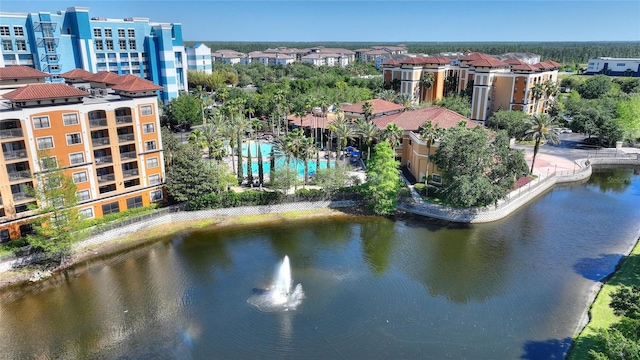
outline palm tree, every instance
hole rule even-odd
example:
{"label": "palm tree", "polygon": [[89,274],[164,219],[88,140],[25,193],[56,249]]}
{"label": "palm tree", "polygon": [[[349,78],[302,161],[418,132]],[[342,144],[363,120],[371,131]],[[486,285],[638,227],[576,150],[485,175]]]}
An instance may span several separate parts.
{"label": "palm tree", "polygon": [[388,141],[394,149],[400,145],[403,136],[404,130],[393,123],[389,123],[385,128],[382,133],[382,139]]}
{"label": "palm tree", "polygon": [[533,172],[535,161],[540,145],[541,141],[548,141],[554,144],[560,144],[559,131],[558,133],[559,124],[548,116],[547,114],[537,114],[529,118],[528,124],[530,128],[525,133],[525,137],[533,139],[535,142],[530,174],[533,174]]}
{"label": "palm tree", "polygon": [[337,139],[337,154],[339,159],[342,154],[342,148],[347,145],[349,139],[353,139],[356,135],[354,128],[351,121],[347,119],[341,114],[336,117],[336,118],[330,125],[330,129]]}
{"label": "palm tree", "polygon": [[411,97],[409,94],[405,93],[398,95],[396,99],[396,103],[400,104],[405,108],[407,108],[411,106]]}
{"label": "palm tree", "polygon": [[303,161],[304,169],[304,185],[306,186],[308,182],[309,174],[308,163],[318,151],[313,138],[309,137],[305,137],[300,141],[299,146],[299,158]]}
{"label": "palm tree", "polygon": [[535,108],[534,112],[538,113],[538,101],[544,96],[545,92],[543,85],[540,83],[535,83],[531,89],[531,95],[534,101],[534,104]]}
{"label": "palm tree", "polygon": [[363,105],[362,106],[362,111],[364,119],[364,120],[368,121],[371,120],[372,114],[373,116],[373,111],[374,111],[372,103],[369,101],[365,101]]}
{"label": "palm tree", "polygon": [[270,171],[270,182],[273,182],[275,179],[275,164],[277,158],[285,158],[285,167],[288,179],[290,168],[290,161],[293,156],[292,151],[293,147],[291,143],[291,138],[288,136],[278,136],[274,141],[271,152],[270,161],[271,166]]}
{"label": "palm tree", "polygon": [[[250,120],[250,125],[253,131],[253,134],[256,134],[255,139],[257,145],[258,175],[259,183],[262,184],[264,183],[264,176],[263,161],[261,148],[260,144],[257,140],[257,133],[264,127],[261,121],[257,119],[252,119],[254,120]],[[249,148],[251,145],[249,143]]]}
{"label": "palm tree", "polygon": [[388,90],[384,90],[378,93],[376,96],[379,99],[391,102],[395,102],[398,94],[393,90],[389,89]]}
{"label": "palm tree", "polygon": [[[277,133],[279,136],[280,132],[281,119],[280,116],[283,115],[286,120],[286,111],[285,111],[287,99],[286,94],[283,90],[279,90],[274,94],[272,99],[276,106],[277,112]],[[286,133],[286,128],[285,131]]]}
{"label": "palm tree", "polygon": [[427,177],[428,179],[430,160],[430,154],[431,146],[440,135],[442,129],[440,129],[436,123],[434,126],[431,120],[427,120],[419,129],[420,137],[422,140],[426,142],[427,147],[428,151],[426,173],[425,177]]}
{"label": "palm tree", "polygon": [[551,80],[547,80],[544,84],[544,91],[546,99],[546,103],[545,106],[548,106],[549,101],[553,98],[559,94],[560,90],[556,82],[555,82]]}
{"label": "palm tree", "polygon": [[191,132],[188,136],[188,142],[192,144],[195,144],[198,148],[203,149],[207,147],[207,141],[202,130],[198,129],[196,129]]}
{"label": "palm tree", "polygon": [[206,118],[204,112],[204,107],[205,103],[206,93],[201,85],[198,85],[194,91],[194,95],[198,100],[200,105],[201,113],[203,124],[204,126],[206,123]]}
{"label": "palm tree", "polygon": [[374,140],[378,139],[380,132],[377,126],[373,122],[360,120],[357,124],[359,136],[360,136],[363,142],[367,147],[367,161],[370,160],[370,154],[371,146]]}
{"label": "palm tree", "polygon": [[418,102],[421,103],[423,98],[422,94],[424,93],[424,97],[426,101],[426,94],[428,90],[429,89],[433,86],[435,79],[433,74],[428,72],[424,72],[422,76],[419,83],[419,87]]}
{"label": "palm tree", "polygon": [[[236,171],[238,182],[240,185],[242,183],[244,176],[243,172],[242,151],[242,139],[245,133],[250,130],[250,125],[249,121],[243,115],[239,115],[231,117],[227,127],[226,132],[230,139],[230,144],[232,144],[232,149],[235,144],[236,148],[236,154],[237,158]],[[233,155],[232,160],[233,162]]]}

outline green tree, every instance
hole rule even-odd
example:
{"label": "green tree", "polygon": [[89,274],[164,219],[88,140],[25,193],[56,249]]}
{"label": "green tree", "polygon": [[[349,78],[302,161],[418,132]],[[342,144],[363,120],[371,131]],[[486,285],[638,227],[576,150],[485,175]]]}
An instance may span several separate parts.
{"label": "green tree", "polygon": [[624,137],[627,141],[632,142],[640,138],[640,94],[637,94],[627,100],[623,100],[617,103],[615,123],[616,122],[624,133]]}
{"label": "green tree", "polygon": [[395,152],[391,146],[387,141],[383,141],[375,146],[373,155],[366,169],[367,182],[364,188],[364,198],[368,205],[376,214],[385,215],[392,213],[396,207],[398,193],[401,187],[398,168],[399,164],[395,159]]}
{"label": "green tree", "polygon": [[371,102],[366,100],[362,106],[362,111],[364,119],[364,120],[369,121],[370,121],[373,113],[373,106]]}
{"label": "green tree", "polygon": [[603,75],[596,75],[591,77],[578,87],[577,91],[578,91],[582,98],[587,99],[596,99],[600,98],[606,94],[610,91],[612,87],[612,83],[611,79],[607,76]]}
{"label": "green tree", "polygon": [[430,89],[433,85],[435,81],[434,75],[430,72],[426,72],[421,76],[419,84],[418,101],[420,103],[421,103],[423,97],[426,98],[428,89]]}
{"label": "green tree", "polygon": [[615,315],[640,320],[640,286],[634,285],[635,286],[628,287],[624,286],[619,288],[611,294],[611,301],[610,306],[614,311]]}
{"label": "green tree", "polygon": [[398,126],[394,123],[389,123],[382,132],[381,138],[386,141],[391,145],[393,149],[401,145],[403,137],[404,130]]}
{"label": "green tree", "polygon": [[396,102],[398,94],[394,91],[390,89],[386,90],[384,90],[378,93],[376,96],[379,99],[391,102]]}
{"label": "green tree", "polygon": [[531,96],[534,102],[534,105],[536,110],[534,111],[537,111],[538,107],[538,103],[540,99],[542,99],[545,93],[545,89],[542,83],[536,82],[531,89]]}
{"label": "green tree", "polygon": [[349,139],[353,139],[357,135],[351,120],[347,119],[341,114],[335,118],[333,122],[329,124],[329,128],[334,135],[336,136],[337,140],[337,153],[339,159],[342,154],[342,150],[347,144]]}
{"label": "green tree", "polygon": [[532,139],[535,143],[530,173],[533,174],[533,172],[535,161],[541,142],[549,141],[553,144],[560,144],[559,131],[558,133],[559,124],[545,114],[538,114],[531,117],[528,123],[529,127],[525,132],[525,137]]}
{"label": "green tree", "polygon": [[462,115],[465,117],[469,117],[471,113],[471,104],[467,96],[453,95],[446,96],[441,99],[435,101],[433,106],[437,106],[449,109]]}
{"label": "green tree", "polygon": [[71,177],[65,174],[63,169],[59,167],[56,161],[46,153],[39,153],[38,157],[44,171],[35,174],[36,185],[32,190],[39,206],[33,209],[40,215],[32,222],[34,234],[28,235],[26,240],[30,245],[51,255],[54,265],[63,264],[67,261],[71,253],[72,244],[76,241],[83,221],[75,207],[78,202],[75,183]]}
{"label": "green tree", "polygon": [[522,138],[528,127],[527,123],[529,117],[525,112],[512,110],[498,110],[491,115],[487,121],[487,127],[494,129],[501,129],[505,130],[510,138]]}
{"label": "green tree", "polygon": [[435,142],[442,134],[442,130],[436,123],[434,126],[431,120],[427,120],[419,129],[420,139],[426,142],[428,152],[427,156],[426,179],[429,175],[429,167],[431,160],[431,147]]}
{"label": "green tree", "polygon": [[180,96],[171,100],[163,109],[165,121],[170,126],[175,129],[180,127],[189,128],[201,118],[200,105],[199,100],[195,97],[189,94],[181,94]]}
{"label": "green tree", "polygon": [[357,130],[359,135],[363,141],[363,142],[367,147],[367,160],[371,159],[370,158],[370,154],[372,143],[378,139],[380,135],[380,131],[376,125],[370,121],[362,120],[362,119],[357,122]]}

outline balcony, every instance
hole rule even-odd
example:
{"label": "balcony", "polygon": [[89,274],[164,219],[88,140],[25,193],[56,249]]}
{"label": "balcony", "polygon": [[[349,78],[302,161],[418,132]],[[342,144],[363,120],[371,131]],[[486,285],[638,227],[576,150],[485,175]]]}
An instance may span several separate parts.
{"label": "balcony", "polygon": [[99,184],[100,183],[111,182],[115,181],[115,174],[111,173],[112,174],[99,175],[97,176]]}
{"label": "balcony", "polygon": [[105,127],[109,124],[108,123],[106,118],[98,118],[96,119],[90,119],[89,122],[90,128],[101,127]]}
{"label": "balcony", "polygon": [[97,138],[92,138],[92,145],[95,147],[103,146],[107,146],[110,145],[110,141],[109,137],[99,137]]}
{"label": "balcony", "polygon": [[126,134],[118,135],[119,144],[120,143],[129,142],[134,141],[135,135],[132,133],[128,134]]}
{"label": "balcony", "polygon": [[123,176],[125,179],[128,178],[134,177],[139,175],[139,169],[131,169],[129,170],[124,170],[123,172]]}
{"label": "balcony", "polygon": [[116,191],[117,189],[115,184],[110,184],[108,185],[100,186],[99,189],[99,194],[102,194],[110,192]]}
{"label": "balcony", "polygon": [[12,193],[14,201],[14,202],[26,200],[32,200],[33,198],[33,196],[25,192],[15,192],[17,193]]}
{"label": "balcony", "polygon": [[31,177],[31,172],[27,170],[23,170],[21,171],[15,171],[9,172],[7,173],[10,181],[14,181],[24,179],[30,179]]}
{"label": "balcony", "polygon": [[14,160],[27,158],[27,153],[26,149],[22,149],[20,150],[16,150],[5,152],[3,152],[4,157],[5,161],[9,161]]}
{"label": "balcony", "polygon": [[123,161],[129,159],[136,159],[137,157],[137,153],[134,151],[130,151],[132,152],[125,152],[120,154],[121,161]]}
{"label": "balcony", "polygon": [[132,116],[130,115],[117,115],[116,118],[116,123],[119,124],[128,124],[133,123]]}
{"label": "balcony", "polygon": [[0,139],[19,138],[23,137],[23,134],[22,129],[18,128],[13,128],[15,129],[6,129],[0,130]]}
{"label": "balcony", "polygon": [[113,159],[111,155],[107,155],[109,156],[103,156],[95,157],[95,164],[98,166],[109,164],[111,164],[113,163]]}

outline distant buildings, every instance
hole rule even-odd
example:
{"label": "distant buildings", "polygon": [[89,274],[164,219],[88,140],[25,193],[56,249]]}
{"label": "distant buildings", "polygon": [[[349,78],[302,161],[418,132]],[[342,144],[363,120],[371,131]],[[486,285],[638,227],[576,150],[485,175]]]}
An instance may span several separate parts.
{"label": "distant buildings", "polygon": [[600,57],[599,58],[589,59],[587,69],[585,74],[589,75],[602,74],[610,76],[625,76],[640,77],[640,58],[622,58]]}
{"label": "distant buildings", "polygon": [[191,70],[203,72],[207,74],[212,74],[212,54],[209,47],[201,43],[197,43],[192,47],[186,47],[185,50],[187,57],[188,70]]}
{"label": "distant buildings", "polygon": [[[455,59],[447,57],[409,57],[400,61],[390,60],[382,64],[384,81],[387,87],[393,88],[401,93],[410,95],[414,102],[431,102],[443,98],[446,94],[458,93],[466,89],[471,96],[471,120],[483,123],[496,111],[501,109],[523,111],[529,114],[534,114],[548,111],[549,99],[535,99],[532,90],[535,84],[542,84],[551,81],[557,84],[559,63],[550,60],[533,64],[532,65],[518,58],[508,57],[503,61],[493,56],[480,53],[468,53]],[[430,87],[422,86],[426,74],[433,75],[433,82]]]}
{"label": "distant buildings", "polygon": [[107,71],[119,74],[130,74],[147,79],[160,86],[160,98],[165,102],[172,98],[177,97],[180,90],[187,90],[187,61],[182,39],[182,25],[177,23],[155,23],[146,18],[111,19],[90,16],[88,7],[70,7],[66,11],[29,13],[0,13],[0,39],[2,43],[0,61],[0,67],[15,65],[24,65],[48,73],[47,82],[62,82],[60,74],[75,69],[83,69],[92,73]]}
{"label": "distant buildings", "polygon": [[36,179],[47,174],[51,163],[72,179],[77,188],[78,213],[87,218],[101,217],[108,214],[163,201],[165,197],[165,171],[156,91],[163,88],[149,81],[130,74],[122,75],[106,72],[94,74],[80,68],[57,75],[68,82],[44,83],[49,74],[26,66],[9,66],[0,69],[0,146],[0,243],[21,237],[32,230],[30,223],[38,213],[31,208],[41,206],[31,190],[36,186]]}

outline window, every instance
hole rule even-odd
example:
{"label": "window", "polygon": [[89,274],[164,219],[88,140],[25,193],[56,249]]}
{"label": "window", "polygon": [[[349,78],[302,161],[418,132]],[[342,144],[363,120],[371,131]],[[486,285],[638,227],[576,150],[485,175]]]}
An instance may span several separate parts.
{"label": "window", "polygon": [[128,37],[133,38],[131,37],[135,37],[135,29],[128,29]]}
{"label": "window", "polygon": [[146,116],[153,115],[153,109],[151,105],[144,105],[140,107],[141,111],[141,115],[143,116]]}
{"label": "window", "polygon": [[127,204],[127,209],[129,209],[141,207],[143,206],[142,197],[143,196],[139,196],[131,198],[130,198],[126,200]]}
{"label": "window", "polygon": [[37,146],[39,150],[42,150],[52,148],[54,147],[53,138],[51,136],[47,137],[37,138]]}
{"label": "window", "polygon": [[147,168],[151,168],[158,167],[158,158],[156,157],[151,158],[147,159]]}
{"label": "window", "polygon": [[441,175],[437,174],[433,174],[432,177],[432,181],[431,181],[433,184],[442,185],[442,180]]}
{"label": "window", "polygon": [[153,202],[159,201],[163,200],[163,194],[162,190],[158,189],[160,190],[155,190],[150,192],[150,201]]}
{"label": "window", "polygon": [[160,176],[159,174],[149,175],[149,185],[157,185],[161,183]]}
{"label": "window", "polygon": [[19,51],[26,51],[26,41],[24,40],[16,40],[16,50]]}
{"label": "window", "polygon": [[77,114],[73,113],[69,114],[63,114],[63,121],[65,126],[73,125],[77,125],[79,123]]}
{"label": "window", "polygon": [[105,42],[106,46],[106,49],[109,50],[113,50],[113,40],[106,40]]}
{"label": "window", "polygon": [[47,57],[49,62],[54,62],[58,61],[58,56],[56,55],[48,55]]}
{"label": "window", "polygon": [[45,47],[47,52],[54,52],[55,50],[55,42],[52,40],[46,40],[45,43]]}
{"label": "window", "polygon": [[112,29],[104,29],[105,38],[106,37],[112,37]]}
{"label": "window", "polygon": [[67,145],[70,145],[81,144],[82,142],[80,133],[74,133],[70,134],[66,134],[66,137]]}
{"label": "window", "polygon": [[95,44],[96,44],[96,50],[100,50],[99,51],[103,50],[103,42],[101,40],[97,40]]}
{"label": "window", "polygon": [[59,66],[57,65],[50,65],[49,68],[50,71],[57,71],[59,70]]}
{"label": "window", "polygon": [[119,29],[117,30],[118,34],[118,37],[125,37],[125,29]]}
{"label": "window", "polygon": [[69,155],[70,163],[72,165],[81,164],[85,162],[84,159],[84,153],[74,153]]}
{"label": "window", "polygon": [[4,51],[13,51],[12,41],[10,40],[2,40],[2,47]]}
{"label": "window", "polygon": [[85,171],[81,172],[73,173],[72,175],[74,183],[79,184],[77,183],[87,182],[88,180],[87,173],[88,172]]}
{"label": "window", "polygon": [[153,141],[149,141],[145,142],[145,150],[148,151],[156,150],[157,149],[156,142],[155,140],[151,140]]}
{"label": "window", "polygon": [[54,189],[61,188],[62,186],[62,180],[58,177],[51,177],[45,179],[45,185],[50,189]]}
{"label": "window", "polygon": [[119,40],[119,46],[120,50],[126,50],[126,40]]}
{"label": "window", "polygon": [[616,66],[623,67],[625,66],[625,63],[617,63]]}
{"label": "window", "polygon": [[76,194],[78,201],[83,202],[81,201],[86,201],[91,199],[90,191],[88,190],[81,190],[83,191],[78,191]]}
{"label": "window", "polygon": [[149,133],[153,133],[155,132],[154,123],[147,123],[143,124],[143,131],[145,134]]}
{"label": "window", "polygon": [[94,37],[102,37],[102,34],[101,29],[97,28],[96,27],[93,31],[94,33]]}
{"label": "window", "polygon": [[8,229],[4,229],[0,231],[0,243],[2,243],[6,242],[10,240],[10,234]]}
{"label": "window", "polygon": [[0,26],[0,35],[3,36],[10,36],[10,33],[9,26]]}
{"label": "window", "polygon": [[14,35],[17,36],[24,36],[24,31],[23,27],[18,26],[14,26]]}
{"label": "window", "polygon": [[90,208],[86,208],[78,210],[78,215],[84,219],[90,219],[94,217],[94,214],[93,209],[91,206]]}
{"label": "window", "polygon": [[57,161],[56,157],[47,157],[41,159],[41,165],[44,170],[47,170],[57,168]]}
{"label": "window", "polygon": [[49,117],[47,116],[43,116],[39,117],[34,117],[33,120],[33,125],[35,129],[48,128],[50,128],[50,124]]}
{"label": "window", "polygon": [[102,206],[102,208],[103,216],[112,213],[118,213],[119,211],[119,204],[118,202],[114,202],[112,203],[106,204]]}

